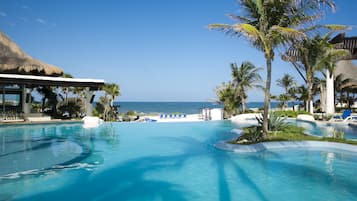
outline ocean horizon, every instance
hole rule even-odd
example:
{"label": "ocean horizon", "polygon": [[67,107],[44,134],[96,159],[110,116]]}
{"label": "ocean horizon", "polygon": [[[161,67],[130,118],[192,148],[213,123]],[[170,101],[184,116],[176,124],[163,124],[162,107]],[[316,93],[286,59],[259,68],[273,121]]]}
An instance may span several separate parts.
{"label": "ocean horizon", "polygon": [[[178,113],[195,114],[200,113],[203,108],[222,108],[222,105],[214,102],[201,102],[177,101],[173,101],[169,102],[163,101],[117,101],[113,103],[120,106],[118,111],[121,113],[125,113],[129,111],[135,111],[138,113]],[[248,102],[247,105],[248,108],[262,108],[265,102]],[[271,102],[271,108],[277,108],[279,103],[280,102]]]}

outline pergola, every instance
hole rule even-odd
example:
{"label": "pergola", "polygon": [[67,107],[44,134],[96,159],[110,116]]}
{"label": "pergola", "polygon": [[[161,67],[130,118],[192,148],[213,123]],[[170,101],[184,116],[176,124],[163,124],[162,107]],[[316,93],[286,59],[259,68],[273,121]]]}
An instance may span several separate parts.
{"label": "pergola", "polygon": [[31,111],[31,92],[33,88],[41,86],[72,87],[83,87],[86,96],[85,101],[86,115],[92,115],[92,103],[94,96],[94,91],[101,89],[105,82],[104,80],[100,79],[67,78],[61,77],[63,74],[63,70],[55,66],[42,62],[31,57],[22,50],[3,33],[0,32],[0,94],[2,94],[2,108],[0,109],[4,114],[6,110],[5,101],[5,94],[14,94],[18,95],[20,104],[16,107],[21,109],[21,113],[28,115]]}
{"label": "pergola", "polygon": [[347,57],[343,59],[346,60],[356,60],[357,58],[357,37],[345,37],[345,33],[341,33],[339,34],[329,41],[331,44],[335,44],[335,48],[338,49],[344,49],[349,51],[350,53],[351,54]]}

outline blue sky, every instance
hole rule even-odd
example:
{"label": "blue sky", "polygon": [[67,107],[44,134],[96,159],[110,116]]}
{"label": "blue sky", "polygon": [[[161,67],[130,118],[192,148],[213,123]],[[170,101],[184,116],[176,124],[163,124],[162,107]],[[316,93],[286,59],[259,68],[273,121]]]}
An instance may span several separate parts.
{"label": "blue sky", "polygon": [[[234,23],[225,14],[239,13],[239,7],[234,0],[118,0],[51,0],[0,0],[0,29],[32,56],[43,61],[61,67],[66,72],[80,78],[99,78],[120,84],[122,95],[118,100],[127,101],[206,101],[215,98],[214,88],[222,82],[230,80],[230,62],[237,62],[250,61],[259,66],[264,67],[264,61],[263,54],[252,47],[242,39],[233,38],[216,31],[207,30],[207,25],[213,23]],[[323,19],[322,23],[335,23],[355,26],[357,15],[357,2],[342,0],[338,0],[336,13],[330,13]],[[276,85],[275,80],[281,77],[285,72],[294,75],[301,84],[300,78],[291,65],[280,60],[279,51],[273,64],[272,89],[272,94],[278,94],[283,91]],[[253,90],[248,93],[248,101],[263,101],[263,92]],[[356,26],[347,35],[357,35]],[[265,78],[264,70],[261,77]]]}

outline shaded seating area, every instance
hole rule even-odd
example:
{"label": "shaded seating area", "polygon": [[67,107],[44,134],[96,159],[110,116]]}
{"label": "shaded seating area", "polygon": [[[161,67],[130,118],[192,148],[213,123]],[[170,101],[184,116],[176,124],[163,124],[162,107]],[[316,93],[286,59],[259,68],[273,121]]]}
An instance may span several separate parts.
{"label": "shaded seating area", "polygon": [[101,89],[104,84],[104,80],[100,79],[68,78],[62,77],[64,73],[62,69],[54,65],[48,64],[33,58],[27,54],[16,44],[7,37],[4,33],[0,32],[0,119],[3,121],[9,121],[13,120],[20,121],[44,121],[51,120],[51,117],[42,114],[44,113],[37,114],[32,112],[33,99],[32,92],[39,87],[48,89],[60,87],[74,87],[81,88],[84,97],[83,100],[86,115],[92,115],[92,103],[94,99],[94,92]]}

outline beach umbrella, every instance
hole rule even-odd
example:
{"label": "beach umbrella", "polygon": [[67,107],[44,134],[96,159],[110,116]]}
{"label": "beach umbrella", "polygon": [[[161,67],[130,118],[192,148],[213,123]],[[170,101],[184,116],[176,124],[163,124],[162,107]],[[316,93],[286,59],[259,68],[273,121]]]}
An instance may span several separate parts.
{"label": "beach umbrella", "polygon": [[63,70],[57,67],[40,61],[33,58],[27,54],[15,43],[7,36],[4,33],[0,32],[0,73],[13,74],[31,75],[44,76],[60,76],[63,74]]}

